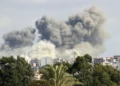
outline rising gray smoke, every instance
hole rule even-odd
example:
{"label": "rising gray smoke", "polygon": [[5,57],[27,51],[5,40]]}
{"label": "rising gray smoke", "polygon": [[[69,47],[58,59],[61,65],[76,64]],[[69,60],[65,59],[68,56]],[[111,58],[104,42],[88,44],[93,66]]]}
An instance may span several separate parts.
{"label": "rising gray smoke", "polygon": [[8,32],[10,33],[4,34],[3,38],[4,42],[0,47],[0,57],[5,56],[15,56],[16,57],[18,55],[23,55],[27,53],[29,53],[32,48],[31,45],[32,47],[35,37],[35,32],[36,30],[30,27],[26,28],[22,30],[21,30],[17,31],[19,30]]}
{"label": "rising gray smoke", "polygon": [[26,29],[19,31],[13,31],[8,33],[3,36],[4,42],[5,42],[3,46],[4,48],[8,47],[13,48],[18,48],[32,45],[33,43],[33,41],[35,37],[35,29],[31,28],[26,28]]}
{"label": "rising gray smoke", "polygon": [[[13,48],[12,52],[13,54],[15,53],[17,54],[28,53],[32,51],[37,51],[35,52],[41,59],[41,55],[38,54],[41,52],[45,54],[43,55],[52,56],[53,58],[58,57],[71,57],[79,55],[89,54],[93,56],[96,56],[100,54],[104,51],[104,43],[107,38],[107,34],[104,28],[105,20],[105,18],[102,11],[99,9],[95,7],[90,7],[92,8],[86,9],[80,13],[69,17],[67,21],[59,21],[52,19],[48,18],[45,16],[44,16],[39,20],[35,21],[37,22],[35,23],[38,31],[38,34],[37,35],[41,35],[39,39],[40,40],[39,42],[37,41],[33,46],[33,42],[36,36],[37,39],[36,33],[35,35],[35,29],[31,28],[29,28],[19,31],[15,31],[5,34],[3,38],[4,38],[4,43],[0,48],[2,50],[3,50],[1,55],[6,54],[6,51],[4,50],[8,50],[7,53],[9,53]],[[33,58],[37,56],[33,55],[35,54],[31,55]],[[38,48],[37,50],[32,48],[34,47]]]}
{"label": "rising gray smoke", "polygon": [[[36,26],[38,30],[39,34],[43,35],[42,36],[41,38],[42,40],[45,39],[52,42],[52,43],[56,45],[57,49],[62,51],[68,50],[72,50],[71,49],[79,52],[80,54],[92,52],[89,54],[97,55],[103,52],[104,47],[104,41],[105,41],[107,37],[106,34],[107,34],[104,28],[105,19],[103,14],[102,11],[95,7],[90,7],[92,8],[87,9],[83,12],[79,14],[77,14],[73,16],[69,17],[68,21],[64,22],[53,20],[55,19],[50,19],[46,17],[45,16],[41,18],[42,19],[36,21]],[[87,51],[84,49],[83,48],[81,45],[83,45],[87,50]],[[81,50],[81,46],[82,48],[84,50]],[[61,49],[62,47],[62,50]],[[81,51],[83,52],[80,52]]]}

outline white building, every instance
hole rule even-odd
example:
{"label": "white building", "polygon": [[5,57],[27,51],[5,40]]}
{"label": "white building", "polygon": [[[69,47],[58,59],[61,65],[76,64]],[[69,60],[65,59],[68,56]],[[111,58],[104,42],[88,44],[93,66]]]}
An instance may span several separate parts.
{"label": "white building", "polygon": [[117,56],[109,57],[103,58],[105,57],[98,58],[94,58],[94,61],[93,59],[94,64],[97,63],[101,63],[103,65],[109,65],[119,70],[120,70],[120,56],[119,55],[115,55]]}
{"label": "white building", "polygon": [[49,57],[44,57],[40,59],[37,58],[31,59],[30,63],[32,67],[34,70],[34,71],[38,71],[41,67],[47,65],[48,64],[53,65],[53,59]]}

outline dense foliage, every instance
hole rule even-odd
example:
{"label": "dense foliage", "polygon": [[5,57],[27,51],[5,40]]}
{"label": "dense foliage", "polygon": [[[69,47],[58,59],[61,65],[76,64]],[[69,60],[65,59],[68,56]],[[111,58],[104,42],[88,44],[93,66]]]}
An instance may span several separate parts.
{"label": "dense foliage", "polygon": [[[47,84],[47,86],[119,86],[120,84],[119,85],[120,81],[120,78],[119,80],[120,75],[119,71],[111,66],[105,65],[107,66],[105,66],[101,64],[96,64],[92,65],[92,57],[89,55],[87,54],[83,56],[78,56],[75,60],[73,64],[71,64],[67,62],[57,63],[52,66],[48,65],[42,68],[43,69],[39,72],[43,74],[43,76],[40,81],[37,82],[37,85],[35,85],[35,82],[33,86],[45,86],[44,84]],[[63,76],[66,74],[67,74],[71,77],[68,78],[71,79],[67,81],[66,82],[67,78]],[[62,83],[64,82],[68,84],[59,84],[59,83],[63,82]],[[64,74],[61,74],[62,73]],[[39,85],[38,84],[39,82]]]}
{"label": "dense foliage", "polygon": [[96,64],[92,65],[92,57],[89,55],[87,54],[83,56],[78,56],[75,60],[73,64],[71,64],[67,62],[57,63],[53,65],[47,65],[41,68],[39,72],[41,74],[43,74],[40,80],[34,80],[33,77],[33,71],[30,65],[30,64],[27,63],[24,58],[18,56],[16,59],[13,57],[2,57],[0,60],[0,86],[120,86],[120,72],[116,69],[111,66],[105,65],[107,66],[105,66],[101,64]]}
{"label": "dense foliage", "polygon": [[111,66],[107,66],[109,65],[104,66],[101,64],[96,64],[92,65],[91,63],[92,61],[91,56],[89,56],[88,54],[83,56],[78,56],[75,61],[73,65],[70,67],[69,66],[68,72],[74,76],[72,77],[76,77],[80,82],[84,83],[84,86],[119,86],[120,84],[119,85],[120,81],[120,75],[119,71]]}
{"label": "dense foliage", "polygon": [[33,76],[33,71],[30,65],[30,64],[27,63],[24,58],[18,56],[16,59],[11,56],[12,57],[2,57],[0,60],[0,86],[29,86],[29,82],[30,82]]}
{"label": "dense foliage", "polygon": [[78,82],[76,78],[72,77],[71,75],[66,72],[67,68],[67,66],[65,66],[62,64],[53,66],[49,65],[45,66],[41,71],[40,69],[40,73],[44,74],[43,75],[41,79],[47,82],[47,84],[48,82],[50,86],[72,86],[76,83]]}

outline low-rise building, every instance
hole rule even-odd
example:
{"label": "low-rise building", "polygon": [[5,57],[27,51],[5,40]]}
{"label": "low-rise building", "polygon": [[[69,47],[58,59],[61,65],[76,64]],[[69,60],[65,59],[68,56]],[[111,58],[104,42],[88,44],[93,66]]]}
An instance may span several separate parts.
{"label": "low-rise building", "polygon": [[94,64],[99,63],[103,64],[105,61],[105,59],[101,57],[102,58],[94,58]]}
{"label": "low-rise building", "polygon": [[94,58],[93,61],[94,64],[99,63],[101,63],[103,65],[109,65],[119,70],[120,70],[120,55],[115,55],[117,56],[110,57],[106,57]]}

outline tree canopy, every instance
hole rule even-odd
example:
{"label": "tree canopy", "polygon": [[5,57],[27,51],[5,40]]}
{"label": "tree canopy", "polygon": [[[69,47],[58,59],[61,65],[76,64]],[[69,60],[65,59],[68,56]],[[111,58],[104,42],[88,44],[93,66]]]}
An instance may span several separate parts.
{"label": "tree canopy", "polygon": [[69,74],[66,72],[67,68],[67,66],[65,66],[62,64],[58,65],[54,65],[56,66],[49,65],[45,66],[41,71],[40,69],[40,73],[44,74],[43,75],[42,80],[49,82],[50,85],[53,86],[73,86],[73,84],[77,83],[77,79],[73,77]]}
{"label": "tree canopy", "polygon": [[0,60],[0,86],[28,86],[30,81],[31,81],[34,74],[33,69],[32,71],[31,65],[26,62],[25,59],[19,56],[15,59],[12,55],[11,57],[2,57]]}
{"label": "tree canopy", "polygon": [[72,75],[78,79],[78,80],[84,84],[84,86],[119,86],[120,80],[120,78],[119,80],[120,75],[119,71],[111,66],[105,65],[105,66],[101,64],[96,64],[92,65],[91,63],[92,61],[92,57],[89,55],[87,54],[83,56],[78,56],[75,61],[72,65],[72,66],[68,68],[68,73],[72,74]]}
{"label": "tree canopy", "polygon": [[87,55],[75,57],[76,58],[73,64],[71,64],[67,62],[57,63],[53,65],[47,65],[41,68],[39,72],[41,74],[43,74],[40,80],[33,80],[33,76],[34,74],[33,70],[28,62],[25,61],[25,59],[19,56],[16,58],[12,57],[14,56],[8,57],[2,57],[0,60],[0,86],[119,86],[120,84],[120,72],[116,69],[111,66],[99,64],[98,63],[93,65],[92,64],[92,58],[90,55],[86,54]]}

